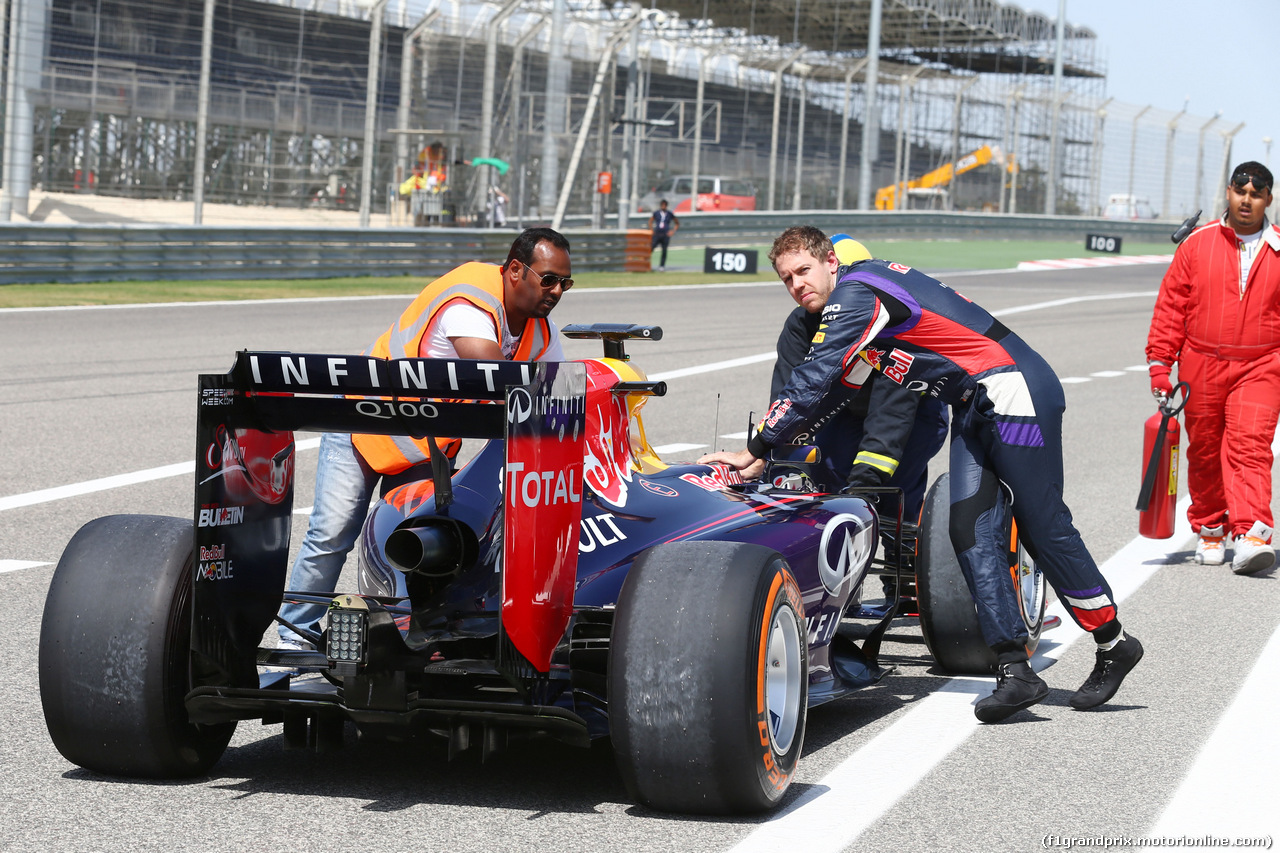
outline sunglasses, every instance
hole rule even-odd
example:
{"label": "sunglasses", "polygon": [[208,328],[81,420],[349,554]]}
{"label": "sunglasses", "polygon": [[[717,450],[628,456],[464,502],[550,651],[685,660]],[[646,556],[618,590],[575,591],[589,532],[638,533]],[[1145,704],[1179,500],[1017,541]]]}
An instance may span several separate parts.
{"label": "sunglasses", "polygon": [[1231,183],[1238,190],[1243,190],[1250,182],[1258,192],[1264,192],[1270,190],[1272,185],[1270,181],[1260,177],[1255,176],[1245,172],[1238,172],[1232,176]]}
{"label": "sunglasses", "polygon": [[540,286],[545,289],[549,290],[553,288],[558,284],[561,286],[562,292],[570,289],[574,285],[574,280],[570,277],[564,277],[551,273],[540,274],[533,270],[528,265],[522,264],[522,271],[521,276],[523,277],[525,271],[531,271],[538,278]]}

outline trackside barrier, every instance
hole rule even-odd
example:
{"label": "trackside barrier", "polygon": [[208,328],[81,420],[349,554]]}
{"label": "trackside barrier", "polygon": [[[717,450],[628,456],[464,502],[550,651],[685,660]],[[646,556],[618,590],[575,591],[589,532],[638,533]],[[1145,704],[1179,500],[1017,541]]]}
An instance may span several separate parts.
{"label": "trackside barrier", "polygon": [[[24,225],[0,225],[0,284],[48,282],[73,283],[121,280],[284,279],[354,276],[440,275],[469,260],[504,261],[516,232],[510,229],[438,228],[367,229],[298,227],[280,228],[213,226]],[[567,230],[575,271],[621,270],[627,247],[627,234]]]}
{"label": "trackside barrier", "polygon": [[[358,229],[352,228],[137,225],[99,225],[0,224],[0,284],[129,280],[270,279],[379,275],[438,276],[468,260],[503,261],[516,232],[511,229],[439,228]],[[682,214],[678,242],[681,247],[767,245],[785,226],[808,222],[830,233],[845,232],[862,239],[1025,240],[1066,240],[1083,242],[1087,233],[1108,234],[1136,242],[1167,242],[1175,224],[1058,217],[922,212],[772,212]],[[576,271],[649,270],[648,231],[566,229]]]}

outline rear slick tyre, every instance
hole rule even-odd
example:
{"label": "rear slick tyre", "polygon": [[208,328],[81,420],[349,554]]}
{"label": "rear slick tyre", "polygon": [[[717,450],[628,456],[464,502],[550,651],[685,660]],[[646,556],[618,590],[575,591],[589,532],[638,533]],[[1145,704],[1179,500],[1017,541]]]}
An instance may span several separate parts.
{"label": "rear slick tyre", "polygon": [[628,790],[636,800],[658,810],[687,813],[732,814],[759,812],[776,807],[789,788],[803,744],[807,710],[808,658],[803,606],[799,589],[783,557],[762,546],[724,542],[680,542],[654,547],[635,560],[620,594],[612,637],[609,671],[610,726],[617,763]]}
{"label": "rear slick tyre", "polygon": [[191,521],[166,516],[109,516],[89,522],[77,532],[64,551],[53,576],[44,609],[39,646],[40,693],[47,727],[57,751],[76,765],[104,774],[148,778],[178,778],[202,775],[222,756],[236,724],[198,725],[189,723],[183,701],[190,688],[190,656],[193,536]]}
{"label": "rear slick tyre", "polygon": [[[915,569],[921,628],[927,646],[940,668],[949,673],[982,675],[995,673],[997,657],[984,640],[978,620],[976,607],[950,538],[949,527],[950,510],[949,475],[944,473],[935,482],[927,494],[922,513]],[[1016,524],[1010,517],[1007,531],[1009,582],[1014,588],[1027,636],[1028,655],[1034,653],[1042,631],[1046,598],[1045,579],[1019,540]]]}

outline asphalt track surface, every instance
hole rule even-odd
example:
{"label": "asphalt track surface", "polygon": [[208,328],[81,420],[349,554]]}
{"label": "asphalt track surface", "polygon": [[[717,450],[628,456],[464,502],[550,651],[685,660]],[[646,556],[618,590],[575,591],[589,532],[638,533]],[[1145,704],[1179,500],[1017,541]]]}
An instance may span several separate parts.
{"label": "asphalt track surface", "polygon": [[[210,777],[169,783],[106,778],[66,763],[47,739],[37,688],[37,643],[44,596],[61,549],[82,523],[113,512],[188,515],[192,476],[179,473],[194,456],[195,374],[227,370],[237,348],[356,353],[402,309],[404,298],[0,312],[0,697],[0,851],[544,851],[550,849],[656,851],[1018,851],[1115,847],[1157,838],[1171,841],[1263,838],[1268,848],[1277,833],[1275,768],[1280,760],[1273,710],[1280,699],[1280,587],[1273,572],[1250,578],[1191,564],[1187,530],[1165,542],[1136,541],[1142,422],[1152,411],[1141,354],[1161,266],[1118,269],[944,276],[1042,352],[1064,380],[1067,499],[1083,536],[1122,596],[1121,619],[1145,644],[1148,655],[1110,706],[1090,714],[1073,711],[1065,702],[1093,665],[1092,644],[1069,624],[1048,634],[1037,663],[1054,690],[1046,702],[999,725],[977,726],[970,704],[990,690],[990,679],[953,679],[934,668],[913,621],[896,621],[884,651],[898,671],[876,687],[811,711],[799,775],[780,813],[744,819],[691,818],[654,812],[629,802],[606,747],[580,751],[548,742],[519,743],[485,766],[469,755],[449,763],[439,744],[394,748],[349,737],[346,750],[323,755],[283,749],[280,727],[243,723]],[[558,323],[606,321],[660,324],[665,340],[630,344],[633,359],[652,376],[667,377],[671,392],[645,409],[648,437],[674,461],[689,461],[709,446],[740,448],[749,413],[765,407],[772,345],[789,303],[780,285],[570,292],[555,313]],[[296,507],[310,505],[316,453],[299,452]],[[569,357],[596,355],[598,342],[566,341]],[[63,487],[147,471],[78,490]],[[306,519],[297,514],[293,542],[296,550]]]}

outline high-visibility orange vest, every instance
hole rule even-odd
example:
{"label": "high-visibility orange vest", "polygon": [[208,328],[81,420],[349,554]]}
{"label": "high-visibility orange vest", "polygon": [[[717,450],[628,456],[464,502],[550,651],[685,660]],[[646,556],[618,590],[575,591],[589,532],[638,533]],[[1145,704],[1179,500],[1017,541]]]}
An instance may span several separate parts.
{"label": "high-visibility orange vest", "polygon": [[[500,338],[505,322],[501,266],[471,261],[455,269],[426,286],[399,318],[364,354],[381,358],[418,358],[421,341],[437,312],[450,302],[463,299],[490,315]],[[406,436],[352,434],[352,442],[371,467],[383,474],[395,474],[429,459],[430,441]],[[523,329],[513,361],[532,361],[542,356],[552,342],[550,325],[546,319],[530,318]],[[436,438],[437,445],[451,458],[459,451],[460,439]]]}

